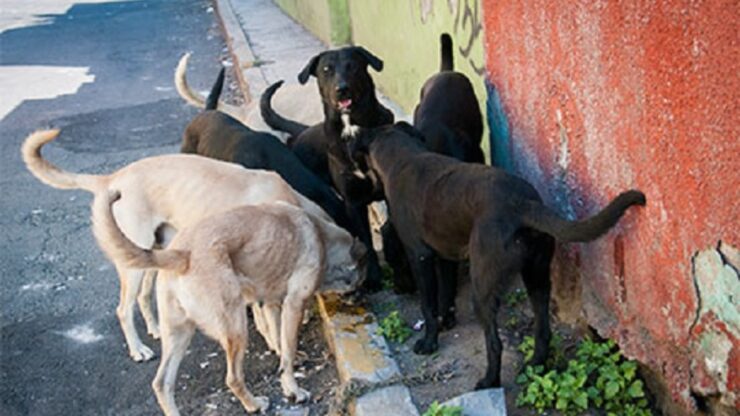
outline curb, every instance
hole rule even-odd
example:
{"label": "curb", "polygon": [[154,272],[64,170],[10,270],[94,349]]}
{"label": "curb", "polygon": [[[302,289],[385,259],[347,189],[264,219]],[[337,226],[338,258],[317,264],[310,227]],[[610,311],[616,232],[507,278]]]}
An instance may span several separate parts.
{"label": "curb", "polygon": [[[335,298],[316,295],[326,340],[335,356],[344,401],[351,414],[357,416],[368,416],[386,414],[388,409],[393,409],[393,414],[400,416],[418,416],[419,414],[411,398],[409,389],[401,382],[402,376],[384,338],[376,333],[378,327],[376,317],[370,312],[360,307],[347,305]],[[215,10],[234,64],[238,83],[246,102],[256,99],[268,84],[262,72],[254,65],[257,60],[229,0],[214,0]]]}
{"label": "curb", "polygon": [[259,94],[268,84],[257,67],[254,66],[256,59],[249,44],[238,19],[232,8],[230,0],[214,0],[216,14],[221,25],[228,48],[234,65],[238,83],[241,90],[244,96],[245,102],[250,102],[261,94]]}

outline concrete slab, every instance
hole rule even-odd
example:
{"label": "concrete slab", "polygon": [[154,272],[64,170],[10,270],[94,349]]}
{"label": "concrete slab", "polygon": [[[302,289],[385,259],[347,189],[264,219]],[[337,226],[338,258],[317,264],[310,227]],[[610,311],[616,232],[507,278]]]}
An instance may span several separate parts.
{"label": "concrete slab", "polygon": [[352,411],[354,416],[385,416],[389,415],[400,416],[418,416],[419,414],[411,398],[409,389],[405,386],[401,384],[397,384],[370,392],[358,398]]}
{"label": "concrete slab", "polygon": [[505,391],[501,388],[474,391],[464,394],[442,403],[443,406],[459,406],[463,408],[462,416],[506,416],[506,406],[504,392]]}
{"label": "concrete slab", "polygon": [[351,383],[369,386],[388,382],[401,377],[398,365],[392,357],[390,351],[384,338],[376,333],[378,327],[375,317],[368,311],[361,307],[346,305],[334,297],[328,297],[318,296],[319,311],[324,322],[324,327],[328,342],[334,351],[340,380],[344,384]]}

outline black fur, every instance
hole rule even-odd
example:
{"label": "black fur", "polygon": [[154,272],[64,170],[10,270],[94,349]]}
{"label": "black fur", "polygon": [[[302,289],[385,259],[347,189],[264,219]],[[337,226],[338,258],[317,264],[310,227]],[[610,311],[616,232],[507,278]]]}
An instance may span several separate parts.
{"label": "black fur", "polygon": [[218,105],[218,100],[223,88],[225,73],[225,68],[222,67],[218,74],[217,79],[212,88],[206,100],[205,105],[205,110],[216,110]]}
{"label": "black fur", "polygon": [[557,238],[566,241],[589,241],[607,232],[631,205],[645,205],[645,195],[635,190],[622,193],[596,215],[583,221],[570,221],[563,219],[544,206],[536,190],[524,180],[501,170],[479,164],[465,163],[450,157],[429,152],[419,138],[408,134],[409,125],[401,127],[383,127],[366,132],[352,143],[353,157],[370,171],[377,187],[382,188],[388,202],[392,221],[402,242],[421,293],[421,300],[426,329],[425,336],[414,345],[414,352],[428,354],[436,350],[439,327],[438,318],[441,311],[443,327],[454,324],[454,285],[451,281],[451,262],[469,258],[475,312],[484,329],[487,349],[488,369],[475,388],[500,386],[501,342],[498,336],[496,318],[502,296],[516,275],[522,275],[535,315],[535,350],[532,364],[545,364],[550,337],[549,316],[550,283],[549,270]]}
{"label": "black fur", "polygon": [[419,103],[414,112],[414,125],[424,136],[429,150],[468,162],[484,163],[484,156],[480,146],[483,132],[483,122],[478,103],[472,85],[466,76],[453,70],[452,41],[449,35],[443,34],[440,40],[441,48],[440,71],[427,80],[421,90]]}

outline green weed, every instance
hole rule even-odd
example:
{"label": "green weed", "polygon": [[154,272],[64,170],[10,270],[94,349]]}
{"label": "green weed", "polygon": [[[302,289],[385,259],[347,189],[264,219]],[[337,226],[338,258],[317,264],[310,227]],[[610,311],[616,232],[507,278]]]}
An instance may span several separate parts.
{"label": "green weed", "polygon": [[392,311],[390,314],[381,320],[377,333],[384,336],[387,339],[394,342],[401,343],[405,342],[412,334],[412,330],[400,316],[398,311]]}

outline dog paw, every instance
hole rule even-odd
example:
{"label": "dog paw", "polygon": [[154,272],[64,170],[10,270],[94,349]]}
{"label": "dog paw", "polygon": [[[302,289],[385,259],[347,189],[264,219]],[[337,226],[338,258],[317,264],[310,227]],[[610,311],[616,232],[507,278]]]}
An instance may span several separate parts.
{"label": "dog paw", "polygon": [[161,338],[160,330],[159,330],[158,326],[154,325],[154,326],[150,328],[149,327],[147,331],[150,336],[154,339],[157,340]]}
{"label": "dog paw", "polygon": [[269,398],[265,396],[258,396],[254,398],[254,407],[246,409],[248,413],[265,412],[269,409],[270,403]]}
{"label": "dog paw", "polygon": [[434,352],[438,349],[438,344],[436,340],[429,340],[422,338],[415,343],[413,350],[416,354],[426,355],[430,354]]}
{"label": "dog paw", "polygon": [[482,377],[476,384],[474,389],[477,390],[481,390],[496,387],[500,387],[500,381],[496,380],[491,380],[486,377]]}
{"label": "dog paw", "polygon": [[295,391],[291,393],[290,397],[296,402],[294,403],[301,403],[305,402],[310,398],[310,394],[308,391],[301,388],[296,388],[296,390]]}
{"label": "dog paw", "polygon": [[134,361],[138,362],[142,362],[150,360],[154,357],[154,352],[150,348],[145,345],[141,344],[136,348],[132,348],[130,351],[130,355]]}

